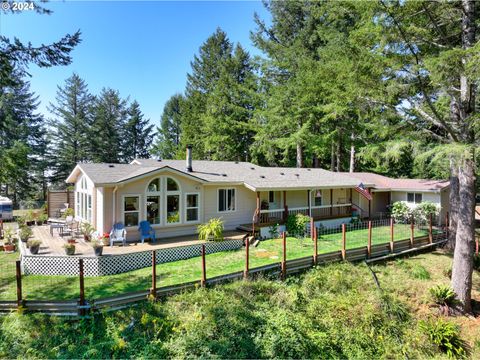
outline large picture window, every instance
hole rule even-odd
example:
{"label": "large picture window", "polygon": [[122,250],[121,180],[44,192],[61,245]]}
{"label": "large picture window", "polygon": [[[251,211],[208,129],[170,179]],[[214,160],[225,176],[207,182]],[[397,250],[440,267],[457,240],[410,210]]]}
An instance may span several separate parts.
{"label": "large picture window", "polygon": [[125,196],[123,206],[124,206],[123,210],[124,214],[124,222],[125,226],[129,227],[138,226],[139,220],[139,208],[140,210],[139,202],[140,204],[139,196]]}
{"label": "large picture window", "polygon": [[233,189],[219,189],[218,192],[218,212],[230,212],[235,211],[235,189],[231,188]]}
{"label": "large picture window", "polygon": [[194,222],[199,220],[199,195],[197,194],[187,194],[186,197],[186,221],[189,222]]}

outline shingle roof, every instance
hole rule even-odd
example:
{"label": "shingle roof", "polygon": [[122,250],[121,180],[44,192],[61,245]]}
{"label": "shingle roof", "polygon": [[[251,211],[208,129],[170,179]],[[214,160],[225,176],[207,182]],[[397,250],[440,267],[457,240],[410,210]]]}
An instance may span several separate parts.
{"label": "shingle roof", "polygon": [[132,164],[81,163],[77,166],[96,184],[111,184],[120,183],[151,172],[165,168],[170,168],[184,173],[188,176],[192,176],[204,182],[223,183],[242,183],[256,190],[263,189],[276,189],[295,188],[352,187],[358,185],[359,181],[347,175],[316,168],[309,169],[303,168],[263,167],[246,162],[215,161],[193,160],[193,172],[185,172],[185,160],[170,160],[138,159]]}
{"label": "shingle roof", "polygon": [[342,173],[356,178],[362,182],[375,184],[375,189],[382,190],[414,190],[423,191],[439,191],[449,186],[449,181],[441,180],[412,179],[396,179],[372,173],[362,172],[356,172],[354,173]]}

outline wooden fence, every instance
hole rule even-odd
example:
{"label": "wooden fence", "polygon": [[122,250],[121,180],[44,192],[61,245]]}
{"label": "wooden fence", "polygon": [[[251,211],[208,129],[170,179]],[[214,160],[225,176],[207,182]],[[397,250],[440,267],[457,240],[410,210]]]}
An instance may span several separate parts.
{"label": "wooden fence", "polygon": [[67,190],[49,190],[47,194],[48,218],[54,218],[59,216],[59,210],[65,208],[64,204],[67,203],[69,204],[69,207],[74,208],[74,192]]}
{"label": "wooden fence", "polygon": [[[155,250],[152,251],[152,285],[149,289],[103,298],[87,300],[85,296],[83,259],[79,259],[79,270],[78,281],[80,292],[79,299],[64,301],[37,301],[31,300],[25,301],[22,296],[22,279],[20,259],[16,262],[17,301],[0,301],[0,312],[21,311],[41,312],[47,314],[69,316],[85,316],[92,313],[119,309],[134,303],[151,299],[156,299],[176,294],[199,287],[212,286],[242,279],[252,279],[260,275],[266,275],[273,278],[278,277],[284,280],[289,275],[299,273],[315,266],[333,262],[346,261],[356,262],[381,260],[414,252],[432,249],[446,241],[446,232],[433,234],[430,227],[429,235],[425,236],[371,245],[371,238],[366,246],[346,250],[345,240],[341,250],[319,254],[317,245],[318,237],[315,230],[312,235],[315,246],[311,256],[287,260],[286,255],[287,242],[285,233],[283,233],[282,256],[282,261],[254,268],[249,268],[249,246],[247,240],[245,248],[245,270],[209,278],[206,269],[205,246],[202,246],[201,259],[202,274],[200,279],[196,281],[158,288],[156,284],[157,272],[157,266]],[[345,227],[343,227],[343,234],[345,234]]]}

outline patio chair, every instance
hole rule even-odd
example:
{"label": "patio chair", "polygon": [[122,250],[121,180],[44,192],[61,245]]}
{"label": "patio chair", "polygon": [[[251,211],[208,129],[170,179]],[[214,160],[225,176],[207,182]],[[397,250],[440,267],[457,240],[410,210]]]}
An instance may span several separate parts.
{"label": "patio chair", "polygon": [[143,244],[145,239],[151,239],[152,242],[156,242],[155,232],[148,221],[141,221],[139,225],[138,231],[140,232],[140,237],[142,245]]}
{"label": "patio chair", "polygon": [[121,242],[124,247],[126,244],[126,239],[127,233],[123,223],[117,223],[115,224],[114,224],[113,228],[110,233],[110,247],[111,245],[112,247],[115,242]]}

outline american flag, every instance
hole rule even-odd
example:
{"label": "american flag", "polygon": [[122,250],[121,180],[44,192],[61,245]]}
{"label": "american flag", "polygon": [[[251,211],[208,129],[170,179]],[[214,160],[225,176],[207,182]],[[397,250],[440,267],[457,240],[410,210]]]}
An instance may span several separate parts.
{"label": "american flag", "polygon": [[365,184],[361,183],[359,185],[355,187],[355,190],[368,200],[370,201],[372,200],[372,196],[368,190],[364,185]]}

